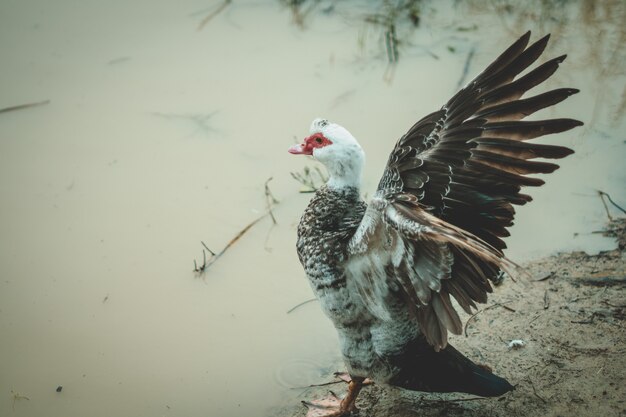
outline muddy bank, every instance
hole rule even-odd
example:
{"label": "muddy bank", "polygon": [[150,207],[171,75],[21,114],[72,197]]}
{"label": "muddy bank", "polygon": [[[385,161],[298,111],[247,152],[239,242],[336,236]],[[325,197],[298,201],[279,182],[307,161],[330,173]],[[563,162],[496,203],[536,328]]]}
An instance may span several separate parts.
{"label": "muddy bank", "polygon": [[[417,393],[386,386],[374,385],[365,388],[359,399],[360,416],[379,417],[470,416],[580,416],[584,415],[621,416],[626,413],[626,331],[623,324],[626,313],[626,297],[624,293],[626,274],[626,219],[610,222],[606,229],[618,240],[618,249],[589,256],[583,252],[563,253],[524,264],[528,275],[518,277],[514,283],[509,279],[497,288],[487,304],[472,316],[465,316],[465,335],[453,337],[450,342],[474,361],[487,365],[516,385],[516,390],[500,398],[487,399],[461,394],[431,394]],[[338,393],[344,392],[343,382],[334,385],[299,389],[298,399],[309,399],[323,396],[330,389]],[[295,403],[271,414],[279,417],[306,416],[306,408]],[[523,341],[523,346],[511,349],[508,344],[514,339]],[[325,381],[311,381],[312,384],[333,381],[330,373]],[[337,370],[343,370],[339,363]]]}

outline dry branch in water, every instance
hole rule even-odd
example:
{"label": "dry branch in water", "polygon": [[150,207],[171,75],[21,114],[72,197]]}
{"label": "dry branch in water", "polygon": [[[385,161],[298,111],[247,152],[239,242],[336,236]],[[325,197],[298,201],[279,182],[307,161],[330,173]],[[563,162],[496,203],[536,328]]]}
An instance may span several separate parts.
{"label": "dry branch in water", "polygon": [[[277,224],[276,220],[272,211],[273,206],[279,203],[279,202],[273,195],[268,185],[272,178],[271,176],[264,184],[267,207],[267,211],[263,214],[248,224],[235,235],[220,252],[216,253],[211,250],[202,240],[201,243],[204,247],[203,252],[203,262],[201,266],[198,266],[196,260],[194,260],[194,272],[201,275],[227,251],[232,246],[247,232],[256,224],[266,217],[271,217],[273,221],[273,224]],[[211,256],[207,261],[205,249],[210,253]]]}
{"label": "dry branch in water", "polygon": [[268,212],[261,216],[251,222],[247,225],[233,237],[221,251],[216,254],[212,251],[202,242],[203,246],[212,254],[207,263],[206,254],[203,248],[203,254],[204,260],[202,265],[198,268],[195,259],[194,262],[194,272],[201,274],[203,273],[214,263],[233,245],[248,231],[256,224],[264,218],[271,214]]}

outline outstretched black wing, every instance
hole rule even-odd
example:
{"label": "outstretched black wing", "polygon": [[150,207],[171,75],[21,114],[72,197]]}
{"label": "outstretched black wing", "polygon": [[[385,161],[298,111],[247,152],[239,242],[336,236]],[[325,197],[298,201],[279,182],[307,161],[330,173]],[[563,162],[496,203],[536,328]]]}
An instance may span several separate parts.
{"label": "outstretched black wing", "polygon": [[436,216],[474,234],[499,250],[506,247],[501,237],[509,236],[506,227],[511,226],[514,214],[513,204],[521,205],[531,200],[530,196],[520,193],[521,186],[538,186],[544,184],[543,180],[525,176],[534,173],[549,173],[559,168],[556,164],[531,160],[537,158],[561,158],[574,152],[568,148],[527,142],[527,140],[548,134],[562,132],[583,124],[579,121],[570,119],[553,119],[534,121],[521,120],[537,111],[560,102],[579,90],[570,88],[557,89],[525,99],[520,99],[526,92],[551,76],[566,56],[561,56],[548,61],[516,80],[517,76],[535,62],[544,50],[549,39],[548,35],[526,48],[530,35],[529,31],[512,45],[479,75],[444,105],[442,109],[421,119],[397,142],[378,188],[379,192],[389,195],[405,192],[413,195]]}
{"label": "outstretched black wing", "polygon": [[[566,131],[583,124],[574,119],[521,120],[537,111],[558,103],[579,90],[568,88],[557,89],[525,99],[520,99],[527,91],[548,79],[565,59],[564,55],[548,61],[518,78],[519,74],[535,63],[546,47],[549,35],[527,47],[530,36],[529,31],[513,44],[479,75],[438,110],[418,121],[397,143],[391,154],[377,191],[351,244],[353,274],[361,293],[374,312],[384,319],[385,297],[394,292],[401,294],[414,311],[422,330],[431,344],[438,348],[446,346],[447,329],[460,334],[461,322],[450,302],[451,294],[467,312],[478,302],[485,302],[487,293],[492,291],[489,283],[506,263],[501,250],[506,247],[502,238],[509,235],[507,228],[513,224],[514,206],[524,204],[532,199],[521,191],[521,186],[539,186],[544,182],[527,174],[553,172],[559,166],[533,158],[562,158],[574,152],[568,148],[527,142],[540,136]],[[385,267],[371,267],[377,259],[382,259]]]}

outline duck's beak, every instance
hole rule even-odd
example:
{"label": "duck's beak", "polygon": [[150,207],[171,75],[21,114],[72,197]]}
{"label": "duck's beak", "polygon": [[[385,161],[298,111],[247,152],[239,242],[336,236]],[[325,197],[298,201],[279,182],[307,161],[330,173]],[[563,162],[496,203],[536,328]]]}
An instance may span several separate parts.
{"label": "duck's beak", "polygon": [[288,150],[289,153],[293,154],[297,154],[312,155],[312,152],[306,148],[304,144],[298,144],[291,146]]}

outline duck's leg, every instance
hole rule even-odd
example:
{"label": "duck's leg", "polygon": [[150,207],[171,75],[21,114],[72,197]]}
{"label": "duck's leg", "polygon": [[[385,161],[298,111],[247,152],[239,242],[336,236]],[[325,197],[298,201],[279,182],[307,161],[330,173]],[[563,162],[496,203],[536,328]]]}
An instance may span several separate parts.
{"label": "duck's leg", "polygon": [[340,406],[340,410],[348,413],[347,415],[353,411],[357,410],[355,403],[357,397],[360,391],[363,386],[363,382],[366,378],[356,377],[352,377],[352,380],[349,382],[347,394],[341,402]]}
{"label": "duck's leg", "polygon": [[321,400],[310,402],[302,402],[309,410],[307,413],[306,417],[346,417],[351,415],[351,413],[357,410],[355,403],[357,397],[363,385],[365,378],[359,377],[352,377],[348,385],[348,391],[345,397],[341,399],[331,392],[329,396]]}
{"label": "duck's leg", "polygon": [[[352,378],[348,372],[335,372],[333,375],[337,378],[349,384],[352,380]],[[365,386],[370,385],[374,383],[372,379],[368,377],[369,378],[365,378],[362,382],[362,385]]]}

